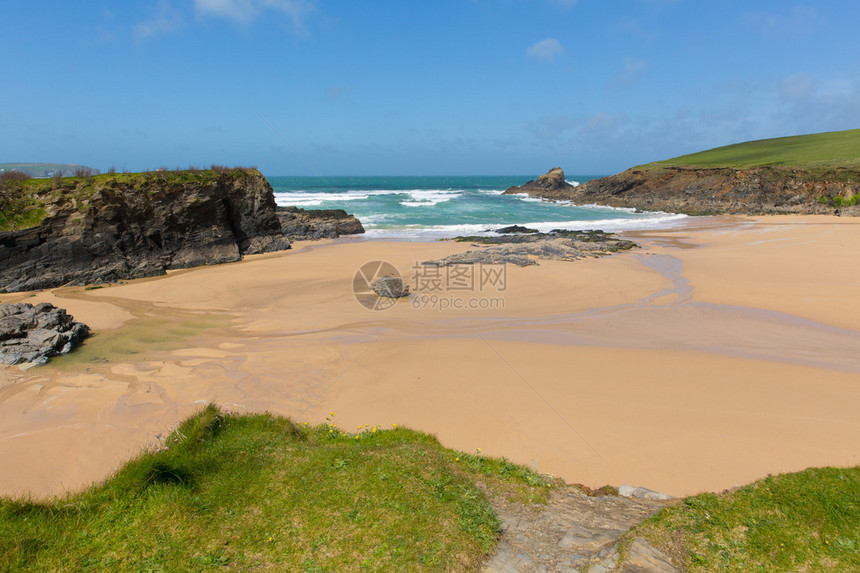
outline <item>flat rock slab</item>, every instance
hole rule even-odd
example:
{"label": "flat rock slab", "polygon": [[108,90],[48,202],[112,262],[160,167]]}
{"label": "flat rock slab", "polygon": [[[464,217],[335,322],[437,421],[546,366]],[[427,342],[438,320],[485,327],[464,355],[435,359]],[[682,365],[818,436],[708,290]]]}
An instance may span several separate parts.
{"label": "flat rock slab", "polygon": [[497,236],[481,236],[457,237],[453,240],[460,242],[471,242],[482,247],[478,249],[455,254],[437,260],[425,261],[421,264],[432,266],[444,266],[464,264],[514,264],[520,266],[537,265],[539,260],[554,260],[573,261],[585,258],[605,256],[617,252],[638,247],[634,242],[616,238],[613,234],[600,231],[573,231],[559,229],[546,233],[520,233]]}
{"label": "flat rock slab", "polygon": [[[563,487],[553,490],[548,505],[526,505],[511,503],[504,500],[493,500],[493,504],[502,522],[502,535],[496,552],[484,568],[484,572],[511,572],[612,571],[618,567],[617,545],[620,538],[633,527],[667,505],[667,501],[635,499],[611,495],[596,497],[588,496],[576,487]],[[652,547],[643,539],[637,538],[629,550],[627,559],[621,566],[620,571],[662,572],[675,571],[667,557]]]}

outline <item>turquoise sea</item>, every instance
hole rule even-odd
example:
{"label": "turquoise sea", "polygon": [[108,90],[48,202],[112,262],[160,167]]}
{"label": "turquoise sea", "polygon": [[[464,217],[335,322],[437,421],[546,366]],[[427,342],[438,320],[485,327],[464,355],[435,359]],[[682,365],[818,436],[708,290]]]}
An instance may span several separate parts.
{"label": "turquoise sea", "polygon": [[[648,229],[668,227],[683,219],[683,215],[660,213],[637,213],[632,210],[595,206],[578,206],[568,203],[551,202],[520,195],[501,195],[508,187],[525,183],[535,176],[407,176],[385,177],[270,177],[277,203],[282,206],[295,206],[307,209],[343,209],[359,217],[366,230],[365,237],[421,240],[480,234],[505,226],[516,224],[547,231],[554,229],[599,229],[609,231]],[[568,176],[567,180],[573,184],[585,182],[595,176]]]}

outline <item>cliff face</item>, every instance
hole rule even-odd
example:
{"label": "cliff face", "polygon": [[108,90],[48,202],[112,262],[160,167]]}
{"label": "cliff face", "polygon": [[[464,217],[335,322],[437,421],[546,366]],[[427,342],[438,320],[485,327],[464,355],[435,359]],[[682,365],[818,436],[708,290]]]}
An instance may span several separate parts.
{"label": "cliff face", "polygon": [[834,170],[826,172],[815,172],[782,168],[761,167],[752,169],[711,169],[667,168],[643,170],[629,170],[613,176],[592,180],[573,188],[553,190],[525,189],[529,194],[549,199],[571,201],[577,204],[591,204],[693,214],[832,214],[860,215],[857,196],[860,192],[860,173],[848,170]]}
{"label": "cliff face", "polygon": [[37,226],[0,233],[0,289],[8,292],[56,287],[67,284],[91,284],[163,274],[166,270],[240,260],[242,255],[289,249],[289,241],[283,236],[271,186],[258,170],[250,169],[223,169],[217,170],[143,173],[22,182],[3,190],[7,204],[29,204],[45,216]]}

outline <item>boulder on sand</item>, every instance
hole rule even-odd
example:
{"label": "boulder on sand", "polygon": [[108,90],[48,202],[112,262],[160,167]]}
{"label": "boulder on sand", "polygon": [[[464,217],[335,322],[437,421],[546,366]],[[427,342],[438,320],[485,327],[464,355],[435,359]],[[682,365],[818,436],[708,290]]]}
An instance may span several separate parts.
{"label": "boulder on sand", "polygon": [[0,304],[0,364],[13,365],[27,363],[42,365],[51,357],[69,352],[73,346],[89,336],[89,328],[81,322],[75,322],[72,316],[67,314],[64,309],[57,308],[49,303],[42,303],[35,306],[27,303]]}
{"label": "boulder on sand", "polygon": [[373,291],[380,297],[393,298],[399,298],[409,295],[409,287],[400,277],[390,276],[382,276],[373,280],[370,285]]}

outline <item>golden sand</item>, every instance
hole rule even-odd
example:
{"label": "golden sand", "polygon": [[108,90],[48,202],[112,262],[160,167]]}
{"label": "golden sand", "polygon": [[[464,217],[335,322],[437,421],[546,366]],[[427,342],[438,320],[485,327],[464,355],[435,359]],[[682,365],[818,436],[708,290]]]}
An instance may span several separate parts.
{"label": "golden sand", "polygon": [[251,257],[238,263],[173,272],[167,276],[99,289],[66,288],[35,294],[1,295],[0,301],[53,302],[97,331],[82,349],[39,369],[0,368],[0,493],[44,495],[75,489],[100,479],[206,401],[236,411],[268,411],[319,424],[331,410],[346,431],[365,424],[406,425],[436,434],[446,446],[510,459],[582,484],[634,484],[676,495],[724,489],[775,473],[822,465],[860,464],[860,304],[854,300],[860,281],[860,220],[812,217],[696,218],[683,228],[629,234],[644,248],[605,258],[572,262],[542,261],[538,267],[507,267],[504,281],[463,290],[437,290],[428,282],[384,312],[365,309],[353,296],[353,275],[365,262],[383,259],[413,283],[416,262],[472,248],[465,244],[346,240],[299,244],[287,252]]}

